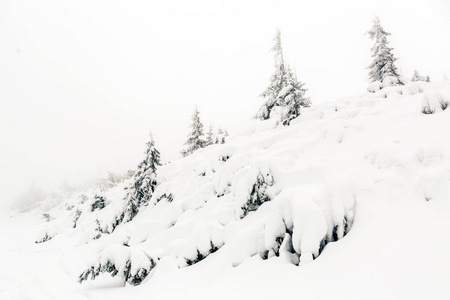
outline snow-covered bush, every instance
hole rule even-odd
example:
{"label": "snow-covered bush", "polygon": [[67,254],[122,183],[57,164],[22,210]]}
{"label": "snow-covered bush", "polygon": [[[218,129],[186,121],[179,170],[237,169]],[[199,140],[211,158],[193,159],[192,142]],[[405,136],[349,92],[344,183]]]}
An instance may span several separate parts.
{"label": "snow-covered bush", "polygon": [[93,211],[98,209],[99,210],[103,209],[105,206],[105,198],[102,192],[97,192],[94,197],[94,201],[91,205],[91,210],[93,213]]}
{"label": "snow-covered bush", "polygon": [[42,243],[46,242],[50,240],[56,235],[57,231],[54,225],[54,224],[49,223],[42,229],[38,235],[38,237],[35,241],[35,243]]}
{"label": "snow-covered bush", "polygon": [[436,112],[438,110],[444,110],[448,107],[449,101],[443,98],[439,91],[435,89],[430,89],[425,92],[424,93],[422,100],[422,113],[427,114],[432,114]]}
{"label": "snow-covered bush", "polygon": [[390,87],[394,86],[403,85],[399,77],[395,76],[385,76],[382,82],[382,88]]}
{"label": "snow-covered bush", "polygon": [[41,238],[36,240],[35,243],[43,243],[52,239],[54,237],[52,236],[47,233],[45,233]]}
{"label": "snow-covered bush", "polygon": [[210,241],[208,246],[204,247],[200,247],[188,248],[184,251],[183,260],[180,264],[179,266],[182,267],[186,266],[190,266],[199,262],[203,260],[211,254],[214,253],[220,249],[223,245],[223,243],[219,244],[214,244],[213,241]]}
{"label": "snow-covered bush", "polygon": [[94,279],[100,275],[100,273],[110,273],[111,276],[118,276],[122,278],[124,283],[128,283],[132,285],[138,285],[148,276],[150,272],[156,265],[157,258],[155,259],[145,251],[141,249],[119,245],[112,245],[100,253],[94,262],[83,272],[79,275],[79,282],[81,283],[89,278]]}
{"label": "snow-covered bush", "polygon": [[411,79],[411,82],[415,82],[419,81],[430,82],[430,77],[428,76],[421,76],[417,70],[414,70],[414,73]]}
{"label": "snow-covered bush", "polygon": [[82,211],[78,209],[75,212],[75,214],[73,220],[73,228],[76,228],[77,224],[78,221],[82,213]]}
{"label": "snow-covered bush", "polygon": [[368,87],[367,86],[367,91],[372,92],[370,93],[374,93],[382,89],[383,88],[383,84],[379,81],[375,81],[371,83],[370,83]]}
{"label": "snow-covered bush", "polygon": [[[335,198],[334,194],[327,193],[325,187],[315,187],[305,186],[302,187],[284,190],[273,200],[270,216],[265,226],[265,247],[267,252],[263,255],[267,258],[274,256],[279,256],[281,251],[288,251],[294,265],[298,261],[305,263],[319,256],[327,243],[339,240],[347,234],[353,224],[355,202],[351,195],[346,198]],[[294,258],[297,256],[298,260]]]}
{"label": "snow-covered bush", "polygon": [[243,218],[250,212],[257,210],[262,204],[272,199],[276,193],[273,187],[274,183],[274,179],[268,167],[263,164],[259,165],[248,166],[240,170],[235,177],[232,184],[232,192],[236,206],[238,217]]}

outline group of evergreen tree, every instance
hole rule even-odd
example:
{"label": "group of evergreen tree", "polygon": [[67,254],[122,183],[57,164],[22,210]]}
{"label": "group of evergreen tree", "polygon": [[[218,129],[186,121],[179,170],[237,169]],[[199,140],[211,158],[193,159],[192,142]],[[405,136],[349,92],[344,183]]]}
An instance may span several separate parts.
{"label": "group of evergreen tree", "polygon": [[[392,52],[393,48],[389,47],[387,38],[390,34],[381,26],[379,18],[375,17],[373,21],[373,26],[367,33],[371,39],[376,41],[371,49],[373,61],[369,66],[369,79],[373,82],[380,82],[380,88],[391,86],[404,85],[404,81],[402,80],[395,63],[396,59]],[[429,76],[420,76],[417,70],[415,70],[411,81],[421,81],[430,82]]]}
{"label": "group of evergreen tree", "polygon": [[[275,43],[272,49],[274,53],[274,72],[271,77],[270,84],[261,95],[265,100],[255,117],[263,121],[277,115],[279,123],[288,126],[292,120],[300,116],[300,107],[309,107],[311,103],[309,98],[305,96],[306,90],[303,83],[298,80],[296,74],[286,62],[284,57],[281,39],[281,32],[277,30],[275,38]],[[122,216],[124,221],[131,221],[137,214],[142,206],[147,204],[158,183],[156,173],[157,167],[161,165],[159,152],[155,147],[152,135],[150,135],[150,140],[147,144],[144,160],[139,164],[131,185],[128,189],[126,208]],[[380,88],[387,86],[404,85],[395,63],[396,59],[392,52],[393,48],[389,47],[387,37],[391,34],[384,30],[378,17],[373,20],[373,26],[367,33],[375,42],[371,50],[373,61],[369,67],[369,79],[373,82],[380,82]],[[187,141],[185,142],[186,148],[181,151],[182,156],[187,156],[199,149],[214,144],[224,144],[228,133],[219,128],[215,134],[212,124],[205,135],[204,126],[199,117],[199,111],[196,107],[192,116],[190,130]],[[429,76],[421,76],[415,71],[411,81],[430,81]]]}
{"label": "group of evergreen tree", "polygon": [[186,148],[181,151],[183,157],[187,156],[193,153],[197,150],[208,146],[214,144],[221,144],[225,143],[228,132],[219,128],[215,135],[214,130],[212,124],[209,125],[208,131],[205,136],[204,127],[200,119],[199,114],[198,108],[196,107],[192,116],[190,130],[187,141],[185,142]]}
{"label": "group of evergreen tree", "polygon": [[[305,97],[306,90],[303,83],[297,80],[297,76],[286,62],[284,58],[280,31],[278,30],[275,37],[275,43],[272,49],[274,53],[274,64],[275,70],[271,77],[270,84],[261,95],[265,101],[256,115],[255,118],[262,120],[270,119],[275,110],[279,121],[284,125],[289,125],[291,121],[300,115],[300,107],[309,107],[311,103],[309,98]],[[381,89],[388,86],[405,85],[395,64],[396,59],[393,54],[393,48],[388,46],[389,42],[387,38],[390,34],[381,26],[379,18],[377,16],[373,21],[373,26],[367,33],[371,40],[376,40],[371,50],[372,62],[369,66],[369,78],[371,82],[378,83],[377,89]],[[411,81],[430,81],[429,76],[421,76],[415,71]]]}

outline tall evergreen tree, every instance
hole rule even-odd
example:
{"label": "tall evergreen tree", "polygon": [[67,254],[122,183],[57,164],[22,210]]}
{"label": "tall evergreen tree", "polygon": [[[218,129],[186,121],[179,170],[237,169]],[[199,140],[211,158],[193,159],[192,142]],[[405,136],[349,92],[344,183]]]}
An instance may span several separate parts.
{"label": "tall evergreen tree", "polygon": [[305,97],[306,89],[303,88],[304,84],[298,81],[296,76],[285,62],[283,52],[281,40],[281,34],[278,29],[275,38],[275,43],[272,49],[274,53],[274,65],[275,69],[270,81],[269,87],[260,95],[265,99],[265,102],[260,109],[255,118],[262,120],[270,119],[270,114],[273,108],[278,106],[281,108],[280,113],[281,113],[280,120],[284,125],[289,125],[291,120],[294,119],[300,115],[300,106],[309,107],[310,105],[310,99]]}
{"label": "tall evergreen tree", "polygon": [[186,143],[184,144],[188,147],[180,152],[183,156],[187,156],[191,154],[195,151],[201,148],[205,147],[206,143],[204,139],[203,125],[200,120],[198,108],[196,107],[192,116],[191,121],[192,119],[191,130],[189,134]]}
{"label": "tall evergreen tree", "polygon": [[125,221],[131,221],[136,216],[139,211],[141,206],[147,205],[157,185],[157,174],[156,176],[157,167],[161,165],[160,160],[160,152],[156,149],[152,134],[150,134],[150,140],[146,144],[145,156],[142,162],[138,166],[138,168],[133,178],[133,181],[128,190],[127,197],[126,196],[127,202],[125,213]]}
{"label": "tall evergreen tree", "polygon": [[373,61],[369,66],[369,77],[372,82],[378,81],[383,82],[387,77],[391,77],[391,85],[403,85],[400,75],[394,62],[398,59],[394,57],[392,52],[393,48],[388,47],[388,43],[387,37],[391,33],[386,32],[381,25],[378,16],[373,21],[373,25],[371,29],[366,33],[369,35],[370,39],[375,40],[375,44],[371,49]]}

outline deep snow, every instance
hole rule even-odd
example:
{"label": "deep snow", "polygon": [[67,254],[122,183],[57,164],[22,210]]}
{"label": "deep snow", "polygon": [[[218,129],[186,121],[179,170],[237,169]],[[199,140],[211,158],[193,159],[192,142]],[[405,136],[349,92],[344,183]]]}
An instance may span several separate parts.
{"label": "deep snow", "polygon": [[[96,240],[96,218],[104,231],[112,231],[111,225],[123,207],[126,182],[104,191],[106,208],[92,211],[91,205],[97,190],[86,191],[84,201],[78,193],[48,212],[53,219],[48,223],[36,211],[26,214],[5,216],[0,219],[1,244],[0,299],[120,299],[124,298],[183,299],[279,299],[293,297],[315,299],[442,299],[450,297],[447,286],[450,281],[450,259],[446,253],[450,245],[450,142],[447,131],[450,126],[449,110],[441,110],[442,102],[450,101],[450,81],[436,83],[413,82],[401,87],[388,87],[374,93],[366,93],[303,109],[302,114],[287,127],[277,126],[271,121],[252,122],[237,135],[230,136],[226,144],[211,146],[159,168],[158,175],[162,180],[150,202],[132,222],[118,226],[112,234],[104,234]],[[113,258],[123,266],[132,255],[131,268],[134,273],[145,265],[151,273],[139,286],[124,285],[123,278],[102,274],[95,280],[77,284],[78,276],[88,267]],[[248,205],[258,192],[267,196],[261,206]],[[434,114],[422,114],[425,105],[434,109]],[[82,211],[75,229],[73,223],[77,210]],[[45,234],[53,237],[47,242],[37,243]],[[154,259],[157,264],[151,269],[146,257]],[[252,186],[259,181],[262,187],[256,192]],[[320,251],[324,238],[330,242]],[[200,253],[202,260],[196,264]]]}

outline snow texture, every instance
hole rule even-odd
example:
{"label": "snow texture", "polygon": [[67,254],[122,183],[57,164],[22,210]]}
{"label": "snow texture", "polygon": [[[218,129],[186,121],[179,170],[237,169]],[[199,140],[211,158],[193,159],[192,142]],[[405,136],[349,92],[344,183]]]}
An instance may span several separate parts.
{"label": "snow texture", "polygon": [[[6,289],[0,289],[1,299],[112,299],[148,297],[158,299],[204,299],[216,296],[220,298],[273,299],[296,297],[310,299],[352,299],[447,298],[450,260],[446,250],[450,247],[450,202],[450,143],[443,133],[450,125],[449,110],[442,110],[440,103],[450,99],[450,82],[429,82],[417,81],[306,108],[288,127],[273,127],[273,120],[254,121],[240,133],[230,136],[226,144],[212,145],[158,168],[159,182],[147,203],[130,222],[113,223],[124,209],[126,189],[134,178],[103,189],[104,208],[92,210],[97,190],[93,189],[74,194],[42,216],[33,213],[0,220],[5,239],[13,242],[1,244],[3,273],[1,279]],[[435,113],[423,115],[423,99]],[[141,285],[132,289],[112,288],[125,285]],[[116,277],[99,276],[103,271]],[[84,280],[91,277],[97,278],[94,282]],[[78,278],[84,282],[80,285],[76,284]]]}

